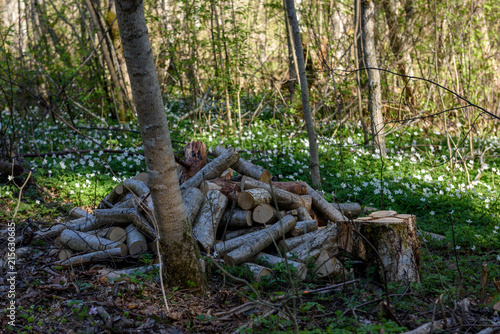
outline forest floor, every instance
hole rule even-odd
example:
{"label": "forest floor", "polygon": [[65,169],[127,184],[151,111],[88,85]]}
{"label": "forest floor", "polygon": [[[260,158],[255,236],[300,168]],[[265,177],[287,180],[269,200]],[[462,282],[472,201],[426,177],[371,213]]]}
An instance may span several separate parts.
{"label": "forest floor", "polygon": [[[74,206],[92,209],[115,185],[145,169],[137,128],[132,125],[118,131],[100,126],[79,128],[88,136],[99,142],[100,146],[82,136],[72,136],[64,127],[46,122],[35,128],[25,127],[27,140],[22,142],[20,152],[38,152],[37,157],[25,157],[25,162],[33,172],[26,187],[21,188],[28,175],[0,182],[0,218],[0,229],[5,230],[12,221],[17,225],[16,235],[25,237],[23,246],[31,245],[30,255],[16,262],[16,320],[13,332],[38,333],[230,333],[238,330],[244,333],[287,333],[295,330],[304,333],[401,333],[433,321],[448,318],[449,332],[459,331],[473,333],[500,327],[500,241],[497,233],[500,225],[499,181],[500,177],[499,136],[479,135],[470,141],[484,156],[480,159],[465,148],[448,147],[446,139],[438,129],[413,128],[387,137],[389,156],[385,159],[363,146],[361,128],[355,124],[344,124],[333,134],[319,136],[324,195],[328,201],[355,202],[380,209],[416,214],[418,229],[443,235],[445,240],[421,239],[421,282],[403,286],[392,282],[386,289],[375,276],[376,268],[361,272],[354,265],[350,276],[322,279],[310,276],[300,283],[287,278],[286,272],[277,267],[273,275],[261,282],[243,283],[211,267],[206,291],[165,287],[164,292],[170,308],[167,312],[157,272],[131,274],[119,279],[109,280],[99,270],[116,265],[120,268],[138,266],[137,259],[117,264],[109,263],[63,269],[53,266],[55,259],[49,252],[54,240],[30,242],[32,232],[66,220],[69,209]],[[264,117],[247,130],[228,135],[216,124],[206,128],[172,122],[172,138],[179,153],[184,143],[192,139],[203,140],[209,148],[219,144],[236,147],[245,158],[266,167],[280,180],[309,180],[306,136],[303,124],[290,118],[279,121],[271,117]],[[8,300],[10,286],[4,261],[0,291],[1,300]],[[0,311],[2,329],[8,330],[9,309]],[[228,269],[233,277],[246,278],[246,273],[237,269]],[[0,253],[2,260],[7,252],[7,240],[2,239]],[[458,130],[452,140],[459,143],[465,138]],[[350,284],[334,286],[353,279],[358,280]],[[387,295],[393,310],[387,312]],[[140,263],[147,263],[151,258],[143,257]]]}

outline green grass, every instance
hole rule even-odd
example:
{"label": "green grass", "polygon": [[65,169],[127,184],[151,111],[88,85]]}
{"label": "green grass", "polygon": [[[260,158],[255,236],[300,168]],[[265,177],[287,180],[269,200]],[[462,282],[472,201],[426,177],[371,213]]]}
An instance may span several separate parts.
{"label": "green grass", "polygon": [[[434,300],[443,293],[446,305],[453,307],[453,301],[466,297],[481,299],[479,279],[482,262],[487,263],[489,277],[500,277],[500,237],[500,207],[498,183],[500,179],[499,137],[483,134],[472,139],[475,150],[491,147],[481,166],[477,155],[470,154],[468,142],[450,151],[444,134],[438,129],[406,128],[387,137],[388,157],[383,159],[362,144],[363,138],[361,127],[351,123],[341,124],[331,123],[318,125],[318,140],[320,151],[320,166],[325,198],[342,202],[358,202],[363,205],[417,215],[419,229],[445,235],[446,242],[429,241],[421,247],[423,281],[409,288],[413,294],[400,299],[395,304],[396,309],[409,311],[416,306],[423,310],[432,311],[432,305],[417,298],[415,294],[432,296]],[[26,159],[33,171],[32,179],[37,186],[29,185],[24,189],[17,215],[20,221],[34,216],[41,220],[59,215],[73,205],[94,207],[115,186],[124,179],[146,170],[137,124],[120,125],[122,129],[132,131],[111,131],[100,129],[80,129],[87,137],[74,133],[61,124],[54,125],[47,117],[34,129],[27,125],[16,129],[29,140],[20,142],[19,152],[51,152],[69,150],[94,150],[86,153]],[[205,141],[209,150],[217,145],[232,146],[241,151],[241,156],[269,169],[280,181],[295,180],[310,181],[307,136],[303,122],[295,117],[273,114],[272,110],[264,110],[261,116],[250,125],[244,124],[242,131],[227,131],[223,122],[214,115],[210,126],[201,122],[185,121],[179,124],[175,120],[183,111],[182,105],[171,104],[167,109],[174,149],[178,153],[182,151],[184,143],[192,139]],[[330,298],[317,297],[297,305],[299,311],[298,320],[305,333],[346,333],[401,332],[401,328],[389,320],[372,321],[364,323],[342,314],[337,308],[348,308],[382,297],[373,291],[349,291],[354,293],[333,294]],[[0,185],[0,216],[11,218],[16,208],[19,188],[25,179],[16,178]],[[291,328],[289,322],[271,316],[266,319],[256,317],[254,328],[244,330],[248,333],[275,332],[288,332]],[[273,280],[256,285],[264,295],[276,295],[290,288],[282,275]],[[300,312],[305,309],[318,314],[330,314],[320,331],[307,325],[310,312]],[[487,307],[499,299],[491,283],[487,288],[487,295],[494,299],[482,300]],[[391,294],[404,293],[405,287],[390,285]],[[452,142],[459,143],[464,139],[463,133],[453,133]],[[363,308],[373,313],[378,303]],[[125,151],[123,153],[104,153],[104,149]],[[87,122],[82,120],[77,126],[88,126]],[[308,281],[309,287],[314,286],[314,278]],[[69,201],[72,205],[61,206]]]}

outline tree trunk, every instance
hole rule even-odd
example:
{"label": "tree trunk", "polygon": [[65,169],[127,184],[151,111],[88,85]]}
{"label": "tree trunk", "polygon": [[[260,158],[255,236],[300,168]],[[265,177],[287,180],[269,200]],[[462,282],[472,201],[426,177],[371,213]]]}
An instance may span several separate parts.
{"label": "tree trunk", "polygon": [[[404,76],[413,76],[412,61],[410,53],[410,47],[407,41],[403,36],[398,24],[398,17],[396,0],[383,0],[382,2],[386,17],[387,23],[389,30],[389,40],[393,53],[396,58],[399,73]],[[409,84],[409,78],[404,77],[402,78],[404,85],[406,94],[409,104],[413,105],[415,104],[413,88]]]}
{"label": "tree trunk", "polygon": [[295,48],[295,53],[298,67],[303,111],[303,115],[306,125],[309,140],[310,168],[312,184],[315,188],[320,189],[321,187],[321,180],[319,166],[319,157],[315,131],[310,107],[308,86],[306,74],[304,57],[298,21],[296,14],[294,0],[285,0],[286,6],[286,11],[290,22]]}
{"label": "tree trunk", "polygon": [[379,273],[381,278],[386,277],[388,282],[397,281],[406,284],[413,282],[420,282],[420,276],[419,270],[420,262],[420,256],[419,245],[416,228],[416,217],[408,214],[398,214],[394,211],[380,211],[372,213],[368,216],[349,221],[338,222],[338,246],[342,249],[372,264],[376,264],[382,261],[383,267],[379,265]]}
{"label": "tree trunk", "polygon": [[167,279],[173,285],[180,285],[185,286],[190,281],[200,286],[204,286],[204,278],[198,261],[199,252],[192,236],[192,228],[187,218],[178,182],[178,176],[160,89],[155,70],[153,56],[148,36],[142,0],[117,0],[116,5],[119,27],[125,57],[131,80],[133,95],[144,145],[144,151],[148,173],[148,184],[155,210],[155,218],[159,228],[159,238],[163,256],[166,260],[166,267]]}
{"label": "tree trunk", "polygon": [[374,30],[375,24],[375,6],[373,0],[361,0],[362,32],[362,36],[365,64],[368,69],[369,103],[369,110],[371,118],[373,143],[374,149],[378,151],[383,158],[387,156],[384,131],[384,123],[382,111],[381,91],[380,82],[380,73],[376,68],[378,67],[376,50],[375,45],[375,34]]}

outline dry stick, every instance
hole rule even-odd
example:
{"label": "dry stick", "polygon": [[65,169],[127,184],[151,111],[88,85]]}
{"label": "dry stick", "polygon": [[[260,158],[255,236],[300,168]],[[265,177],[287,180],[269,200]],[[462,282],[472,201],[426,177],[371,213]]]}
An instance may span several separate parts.
{"label": "dry stick", "polygon": [[[13,220],[16,216],[20,205],[23,188],[25,187],[32,173],[31,171],[30,171],[28,176],[22,186],[20,188],[14,181],[14,184],[18,187],[19,191],[18,199],[15,211],[13,216]],[[14,170],[13,172],[14,166],[14,164],[12,164],[12,174],[10,175],[14,175]]]}

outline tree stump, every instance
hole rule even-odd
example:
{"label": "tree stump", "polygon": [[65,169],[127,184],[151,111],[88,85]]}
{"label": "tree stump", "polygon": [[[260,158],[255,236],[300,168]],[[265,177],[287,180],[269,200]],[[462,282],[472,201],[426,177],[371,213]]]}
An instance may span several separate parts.
{"label": "tree stump", "polygon": [[[362,217],[355,220],[337,222],[338,230],[338,247],[366,261],[370,264],[380,264],[377,253],[380,255],[383,266],[386,272],[386,277],[389,282],[396,281],[406,284],[413,282],[420,282],[420,276],[419,270],[420,262],[420,256],[416,225],[416,219],[415,215],[403,214],[398,215],[396,211],[377,211],[366,217]],[[379,275],[384,278],[383,268],[379,265]],[[360,233],[364,238],[359,235]],[[372,247],[373,246],[377,252]]]}

